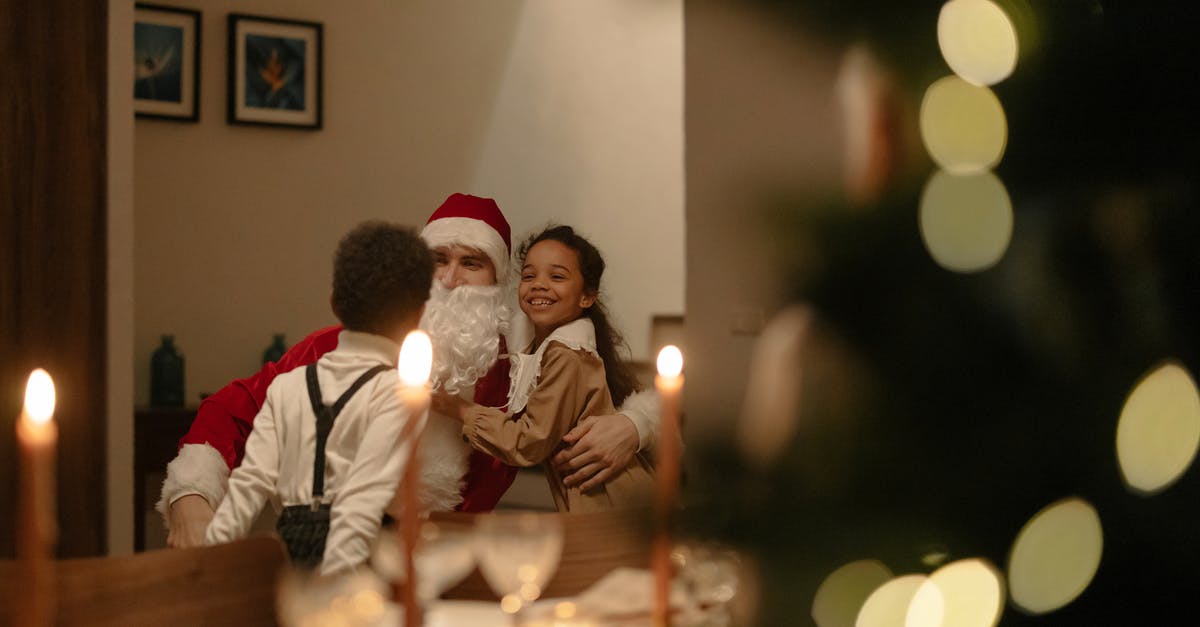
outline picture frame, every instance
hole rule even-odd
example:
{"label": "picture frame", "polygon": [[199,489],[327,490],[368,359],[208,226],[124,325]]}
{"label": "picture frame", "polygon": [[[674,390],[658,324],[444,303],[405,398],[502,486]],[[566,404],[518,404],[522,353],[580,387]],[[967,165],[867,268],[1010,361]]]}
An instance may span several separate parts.
{"label": "picture frame", "polygon": [[227,120],[229,124],[261,125],[316,130],[322,128],[323,92],[323,28],[321,23],[253,15],[230,13],[228,17],[228,93]]}
{"label": "picture frame", "polygon": [[136,117],[194,122],[199,120],[201,15],[199,10],[145,3],[136,3],[134,13],[134,109]]}

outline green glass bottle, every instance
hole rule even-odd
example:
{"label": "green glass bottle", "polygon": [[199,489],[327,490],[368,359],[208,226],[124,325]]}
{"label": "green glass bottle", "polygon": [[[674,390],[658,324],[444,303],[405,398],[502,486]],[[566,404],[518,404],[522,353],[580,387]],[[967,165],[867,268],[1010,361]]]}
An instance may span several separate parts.
{"label": "green glass bottle", "polygon": [[152,353],[151,368],[151,405],[158,407],[178,407],[184,405],[184,357],[175,348],[173,335],[162,335],[162,345]]}
{"label": "green glass bottle", "polygon": [[274,334],[272,343],[264,352],[262,358],[263,365],[272,362],[278,362],[286,352],[288,347],[285,343],[285,334]]}

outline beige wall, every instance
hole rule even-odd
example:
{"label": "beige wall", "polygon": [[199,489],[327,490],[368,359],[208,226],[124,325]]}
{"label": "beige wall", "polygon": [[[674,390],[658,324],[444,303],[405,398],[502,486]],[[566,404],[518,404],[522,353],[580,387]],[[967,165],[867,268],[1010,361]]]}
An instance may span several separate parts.
{"label": "beige wall", "polygon": [[733,3],[693,0],[686,6],[686,64],[687,295],[689,360],[686,402],[691,437],[727,433],[740,412],[753,343],[764,319],[774,315],[787,297],[783,267],[769,252],[789,243],[777,241],[766,212],[776,194],[819,196],[836,192],[841,180],[841,137],[833,95],[839,55],[813,36],[789,28],[788,23]]}
{"label": "beige wall", "polygon": [[[215,391],[229,379],[254,372],[273,332],[286,332],[289,343],[334,320],[328,309],[330,258],[337,239],[353,225],[371,217],[416,224],[449,193],[468,180],[508,45],[520,3],[423,2],[209,1],[196,4],[203,14],[200,122],[191,124],[140,119],[136,124],[136,328],[135,362],[138,402],[148,402],[149,359],[162,333],[173,333],[187,360],[186,399],[195,404],[199,393]],[[233,11],[315,21],[324,23],[324,128],[318,132],[225,124],[226,15]]]}
{"label": "beige wall", "polygon": [[472,181],[472,190],[501,199],[517,234],[539,230],[551,221],[576,227],[600,248],[608,265],[601,289],[636,359],[650,359],[650,320],[654,314],[681,314],[684,308],[683,65],[682,0],[609,0],[586,2],[528,1],[521,14]]}
{"label": "beige wall", "polygon": [[[334,322],[327,305],[331,253],[339,236],[362,219],[383,217],[416,225],[452,190],[495,195],[519,232],[551,215],[590,228],[613,264],[612,296],[633,341],[643,343],[647,310],[676,313],[682,308],[682,255],[681,6],[679,0],[663,3],[614,2],[581,4],[573,14],[552,0],[489,2],[458,0],[335,2],[268,0],[207,0],[193,4],[203,12],[201,118],[197,124],[137,120],[135,131],[135,343],[136,401],[149,402],[149,358],[163,333],[173,333],[186,358],[188,403],[235,377],[254,372],[273,332],[285,332],[290,344],[320,326]],[[326,51],[324,129],[316,132],[234,126],[225,124],[225,15],[235,11],[323,22]],[[647,237],[618,238],[602,226],[627,224],[647,212],[663,249],[646,251]],[[587,208],[613,205],[621,210],[601,222],[575,220]],[[577,125],[590,131],[569,141],[538,124]],[[666,127],[658,133],[645,120],[649,115]],[[646,266],[668,268],[665,273],[639,271]],[[596,154],[599,164],[579,158]],[[603,64],[592,55],[610,55]]]}

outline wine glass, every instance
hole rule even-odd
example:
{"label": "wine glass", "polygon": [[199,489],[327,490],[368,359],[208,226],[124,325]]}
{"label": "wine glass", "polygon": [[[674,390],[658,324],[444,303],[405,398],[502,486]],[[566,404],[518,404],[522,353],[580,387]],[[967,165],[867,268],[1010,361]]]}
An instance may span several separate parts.
{"label": "wine glass", "polygon": [[732,624],[731,604],[738,592],[742,557],[734,550],[725,546],[709,543],[684,543],[675,546],[672,552],[672,559],[693,602],[697,604],[703,618],[703,624],[719,626]]}
{"label": "wine glass", "polygon": [[470,528],[450,525],[441,525],[431,521],[427,521],[421,525],[419,543],[414,554],[414,566],[418,574],[417,585],[417,596],[426,608],[444,592],[462,580],[474,570],[476,564],[473,549],[473,532]]}
{"label": "wine glass", "polygon": [[399,617],[398,607],[390,601],[390,591],[384,581],[369,571],[361,571],[330,577],[288,568],[282,573],[277,582],[276,595],[276,607],[279,623],[284,627],[311,627],[317,625],[337,625],[345,627],[381,627],[385,625],[394,625]]}
{"label": "wine glass", "polygon": [[501,609],[514,617],[514,625],[520,610],[541,596],[542,591],[557,569],[563,548],[563,527],[561,519],[557,514],[521,512],[517,513],[494,513],[478,516],[474,541],[475,555],[481,572],[491,588],[501,599]]}
{"label": "wine glass", "polygon": [[[414,566],[417,573],[417,598],[423,607],[428,607],[447,590],[464,579],[475,567],[471,527],[426,521],[421,524],[419,540],[413,555]],[[405,579],[403,546],[395,534],[385,533],[378,536],[371,560],[373,568],[389,581],[400,581]]]}

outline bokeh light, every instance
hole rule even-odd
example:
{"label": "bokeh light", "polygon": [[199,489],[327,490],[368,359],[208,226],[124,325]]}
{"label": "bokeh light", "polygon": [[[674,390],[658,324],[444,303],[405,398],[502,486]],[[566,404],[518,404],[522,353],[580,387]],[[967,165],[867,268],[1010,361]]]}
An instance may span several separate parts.
{"label": "bokeh light", "polygon": [[555,619],[570,619],[575,617],[577,613],[577,607],[574,602],[564,601],[556,604],[553,611]]}
{"label": "bokeh light", "polygon": [[860,610],[855,623],[855,627],[905,627],[907,614],[911,603],[918,590],[928,579],[925,575],[914,574],[895,578],[876,589],[868,598]]}
{"label": "bokeh light", "polygon": [[519,592],[522,598],[527,601],[532,601],[537,599],[541,594],[541,588],[535,583],[525,583],[521,585]]}
{"label": "bokeh light", "polygon": [[1004,587],[1001,575],[988,561],[980,559],[964,559],[945,565],[930,575],[914,595],[907,616],[906,627],[940,627],[945,624],[959,627],[992,627],[998,623],[1004,604]]}
{"label": "bokeh light", "polygon": [[521,598],[516,594],[508,594],[501,598],[501,610],[508,614],[514,614],[520,610],[523,605]]}
{"label": "bokeh light", "polygon": [[803,349],[813,323],[813,314],[806,306],[794,305],[786,308],[769,321],[755,342],[741,417],[736,424],[737,444],[745,459],[756,465],[764,467],[776,461],[793,441],[800,421]]}
{"label": "bokeh light", "polygon": [[971,83],[982,86],[995,84],[1010,76],[1016,65],[1018,54],[1017,36],[1012,22],[1004,11],[997,5],[989,0],[951,0],[942,7],[938,20],[938,43],[943,56],[949,66],[958,76]]}
{"label": "bokeh light", "polygon": [[884,564],[876,560],[860,560],[843,565],[829,574],[817,589],[812,606],[812,616],[817,627],[854,627],[856,618],[870,594],[893,577],[892,573]]}
{"label": "bokeh light", "polygon": [[386,608],[384,598],[378,592],[371,590],[363,590],[355,594],[351,600],[353,611],[358,618],[367,623],[371,623],[379,619],[383,614]]}
{"label": "bokeh light", "polygon": [[922,140],[931,157],[943,169],[954,174],[966,174],[982,172],[995,166],[1003,155],[1007,140],[1007,120],[1000,100],[987,88],[971,84],[956,76],[946,76],[933,83],[926,91],[920,107],[919,123]]}
{"label": "bokeh light", "polygon": [[1091,504],[1077,497],[1071,497],[1052,504],[1033,516],[1020,531],[1011,550],[1008,567],[1008,579],[1011,598],[1016,606],[1035,615],[1057,610],[1077,598],[1089,585],[1099,566],[1103,548],[1103,536],[1099,516]]}
{"label": "bokeh light", "polygon": [[1117,455],[1123,478],[1128,486],[1139,493],[1150,494],[1163,490],[1181,477],[1195,458],[1200,441],[1200,398],[1195,381],[1180,364],[1172,362],[1160,366],[1142,378],[1129,395],[1121,411],[1116,434]]}
{"label": "bokeh light", "polygon": [[967,273],[984,270],[996,264],[1003,256],[1008,247],[1012,235],[1013,215],[1010,199],[1002,182],[992,172],[959,177],[940,171],[933,175],[923,191],[919,212],[920,231],[927,249],[938,264],[951,271]]}

